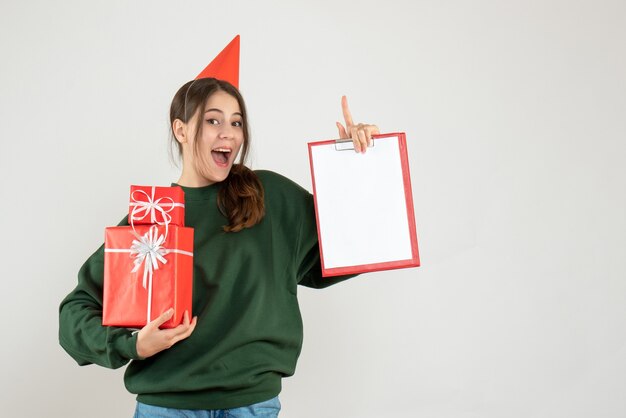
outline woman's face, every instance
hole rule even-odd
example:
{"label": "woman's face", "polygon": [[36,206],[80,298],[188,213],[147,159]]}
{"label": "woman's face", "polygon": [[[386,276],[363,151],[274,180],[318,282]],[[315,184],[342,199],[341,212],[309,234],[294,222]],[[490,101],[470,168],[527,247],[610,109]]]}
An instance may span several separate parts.
{"label": "woman's face", "polygon": [[196,123],[202,123],[202,131],[198,138],[198,155],[194,166],[197,173],[212,183],[225,180],[238,154],[244,140],[243,125],[243,119],[237,99],[223,91],[216,91],[208,100],[204,109],[190,121],[191,132],[195,132]]}

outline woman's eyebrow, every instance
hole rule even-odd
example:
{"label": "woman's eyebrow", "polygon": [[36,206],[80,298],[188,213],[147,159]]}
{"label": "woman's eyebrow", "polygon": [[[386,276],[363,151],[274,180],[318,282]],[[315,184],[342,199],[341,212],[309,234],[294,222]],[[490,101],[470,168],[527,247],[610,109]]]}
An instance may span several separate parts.
{"label": "woman's eyebrow", "polygon": [[[213,111],[215,111],[223,114],[225,113],[221,110],[216,108],[212,108],[205,110],[205,114],[206,113]],[[238,112],[236,112],[232,114],[235,115],[237,115],[241,117],[243,117],[242,113]]]}

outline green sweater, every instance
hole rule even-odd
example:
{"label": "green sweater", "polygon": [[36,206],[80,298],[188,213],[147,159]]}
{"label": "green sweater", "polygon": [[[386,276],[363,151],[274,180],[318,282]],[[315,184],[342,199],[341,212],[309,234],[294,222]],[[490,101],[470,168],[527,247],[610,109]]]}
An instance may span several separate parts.
{"label": "green sweater", "polygon": [[321,289],[352,276],[322,278],[313,200],[312,195],[292,181],[270,171],[256,171],[265,189],[266,215],[259,224],[236,233],[224,233],[221,228],[228,222],[217,208],[216,199],[220,184],[197,188],[183,187],[185,194],[185,225],[194,228],[194,258],[193,315],[198,317],[197,326],[190,337],[148,359],[140,360],[136,351],[136,334],[125,328],[102,326],[103,247],[99,248],[85,263],[79,271],[77,287],[61,302],[59,338],[62,346],[81,366],[93,363],[116,369],[131,361],[124,374],[127,390],[138,395],[136,400],[148,404],[181,409],[224,409],[248,405],[266,400],[278,395],[281,389],[281,377],[293,375],[302,344],[303,328],[297,297],[297,284]]}

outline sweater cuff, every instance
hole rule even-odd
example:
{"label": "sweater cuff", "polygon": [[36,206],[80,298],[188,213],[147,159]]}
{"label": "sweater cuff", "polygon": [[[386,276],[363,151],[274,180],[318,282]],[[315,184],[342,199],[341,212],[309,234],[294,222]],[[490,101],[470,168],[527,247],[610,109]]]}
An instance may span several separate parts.
{"label": "sweater cuff", "polygon": [[133,360],[139,360],[143,359],[137,353],[136,344],[137,346],[137,332],[134,333],[129,330],[128,329],[128,333],[123,335],[116,339],[114,345],[116,350],[122,357],[127,358]]}

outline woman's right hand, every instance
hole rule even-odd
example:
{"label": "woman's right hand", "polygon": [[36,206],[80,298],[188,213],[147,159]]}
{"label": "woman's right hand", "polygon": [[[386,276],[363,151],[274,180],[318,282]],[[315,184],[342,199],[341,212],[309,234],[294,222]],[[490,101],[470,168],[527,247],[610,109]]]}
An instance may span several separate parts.
{"label": "woman's right hand", "polygon": [[152,356],[163,350],[170,348],[176,343],[190,336],[195,328],[197,321],[197,317],[194,317],[190,322],[189,313],[185,311],[182,324],[172,329],[158,329],[161,325],[170,320],[174,312],[174,309],[169,309],[154,320],[142,328],[137,335],[136,351],[139,356],[144,359]]}

